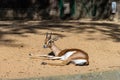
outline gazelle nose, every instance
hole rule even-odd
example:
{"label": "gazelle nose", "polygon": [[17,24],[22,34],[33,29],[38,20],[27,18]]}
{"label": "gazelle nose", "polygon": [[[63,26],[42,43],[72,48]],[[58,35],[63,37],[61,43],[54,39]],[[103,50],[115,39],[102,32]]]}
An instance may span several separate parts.
{"label": "gazelle nose", "polygon": [[47,48],[47,45],[43,45],[43,48]]}

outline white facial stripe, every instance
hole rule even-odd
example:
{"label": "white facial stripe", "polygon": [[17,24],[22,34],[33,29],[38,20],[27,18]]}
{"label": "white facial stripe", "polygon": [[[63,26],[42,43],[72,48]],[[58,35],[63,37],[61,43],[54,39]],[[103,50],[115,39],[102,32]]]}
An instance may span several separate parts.
{"label": "white facial stripe", "polygon": [[49,42],[48,43],[52,40],[51,39],[47,41]]}
{"label": "white facial stripe", "polygon": [[77,51],[70,51],[68,52],[62,56],[61,55],[61,60],[65,60],[69,58],[67,57],[69,57]]}

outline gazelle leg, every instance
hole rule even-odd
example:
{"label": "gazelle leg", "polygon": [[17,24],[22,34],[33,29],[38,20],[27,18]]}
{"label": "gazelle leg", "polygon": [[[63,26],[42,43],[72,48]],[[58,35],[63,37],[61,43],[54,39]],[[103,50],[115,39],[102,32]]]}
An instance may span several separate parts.
{"label": "gazelle leg", "polygon": [[30,58],[34,59],[38,59],[42,57],[45,59],[50,60],[57,60],[61,59],[61,57],[57,57],[48,55],[37,55],[29,54]]}
{"label": "gazelle leg", "polygon": [[40,55],[38,56],[33,56],[36,57],[42,57],[47,58],[51,60],[57,60],[61,59],[61,57],[57,57],[48,55]]}
{"label": "gazelle leg", "polygon": [[31,59],[41,59],[41,58],[45,60],[49,60],[53,58],[55,56],[46,56],[42,55],[44,56],[30,56]]}
{"label": "gazelle leg", "polygon": [[31,57],[48,57],[50,55],[41,55],[39,54],[35,55],[31,53],[28,55]]}
{"label": "gazelle leg", "polygon": [[63,66],[67,65],[70,61],[71,60],[66,60],[60,63],[49,63],[43,62],[40,64],[45,65],[58,66]]}
{"label": "gazelle leg", "polygon": [[61,59],[61,57],[57,57],[53,56],[54,57],[47,57],[51,60],[57,60]]}
{"label": "gazelle leg", "polygon": [[39,57],[51,58],[55,56],[44,55],[40,55],[40,54],[35,55],[31,53],[29,55],[30,58],[41,58]]}

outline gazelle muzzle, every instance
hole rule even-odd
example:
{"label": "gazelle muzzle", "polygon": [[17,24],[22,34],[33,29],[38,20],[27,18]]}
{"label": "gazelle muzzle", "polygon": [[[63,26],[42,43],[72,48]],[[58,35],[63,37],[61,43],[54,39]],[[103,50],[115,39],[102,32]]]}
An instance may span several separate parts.
{"label": "gazelle muzzle", "polygon": [[46,46],[44,43],[43,48],[47,48],[47,44]]}

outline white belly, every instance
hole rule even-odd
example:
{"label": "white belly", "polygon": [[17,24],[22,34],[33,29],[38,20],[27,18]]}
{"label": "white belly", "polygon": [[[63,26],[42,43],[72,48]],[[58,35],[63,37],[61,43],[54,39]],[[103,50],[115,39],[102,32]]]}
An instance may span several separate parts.
{"label": "white belly", "polygon": [[77,51],[71,51],[69,52],[68,52],[62,56],[61,57],[60,61],[61,60],[67,60],[68,58],[69,57]]}
{"label": "white belly", "polygon": [[72,62],[78,65],[83,65],[88,61],[84,59],[78,59],[76,60],[72,60]]}

